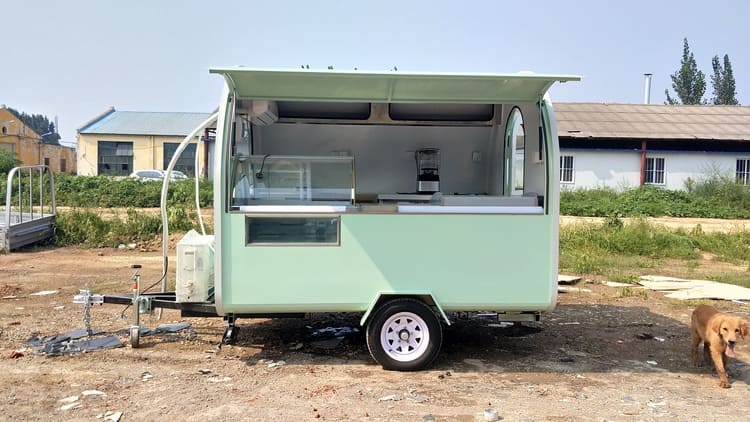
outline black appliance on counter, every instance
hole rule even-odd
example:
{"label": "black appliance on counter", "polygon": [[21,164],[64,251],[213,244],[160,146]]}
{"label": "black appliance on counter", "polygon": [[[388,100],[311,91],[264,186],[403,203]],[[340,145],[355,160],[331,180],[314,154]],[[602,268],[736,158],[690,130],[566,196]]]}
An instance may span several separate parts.
{"label": "black appliance on counter", "polygon": [[417,169],[417,193],[422,194],[432,194],[440,191],[439,166],[440,168],[440,150],[436,148],[426,148],[415,151],[415,157]]}

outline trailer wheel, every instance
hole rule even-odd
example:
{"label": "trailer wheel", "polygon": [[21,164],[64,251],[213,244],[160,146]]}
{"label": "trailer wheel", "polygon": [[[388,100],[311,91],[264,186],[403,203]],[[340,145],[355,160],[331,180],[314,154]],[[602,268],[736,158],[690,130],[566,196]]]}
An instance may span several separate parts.
{"label": "trailer wheel", "polygon": [[413,371],[423,369],[432,363],[439,353],[442,341],[442,330],[439,319],[431,309],[421,301],[410,298],[399,298],[387,302],[379,306],[368,323],[366,331],[366,341],[372,357],[386,370]]}
{"label": "trailer wheel", "polygon": [[131,326],[130,329],[130,343],[132,348],[137,348],[139,347],[140,327],[138,326]]}

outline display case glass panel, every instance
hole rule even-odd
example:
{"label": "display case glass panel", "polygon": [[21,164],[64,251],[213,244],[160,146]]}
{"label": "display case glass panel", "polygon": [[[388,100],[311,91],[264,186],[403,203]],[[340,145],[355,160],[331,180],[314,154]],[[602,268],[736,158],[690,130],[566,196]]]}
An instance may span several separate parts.
{"label": "display case glass panel", "polygon": [[292,156],[256,155],[247,157],[236,157],[233,163],[231,195],[231,208],[251,205],[300,205],[345,204],[353,203],[355,191],[354,166],[354,157]]}

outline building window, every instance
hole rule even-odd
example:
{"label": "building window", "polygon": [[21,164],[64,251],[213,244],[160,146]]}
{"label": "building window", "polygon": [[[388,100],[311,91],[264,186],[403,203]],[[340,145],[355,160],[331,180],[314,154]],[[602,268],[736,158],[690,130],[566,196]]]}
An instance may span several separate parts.
{"label": "building window", "polygon": [[574,174],[573,169],[574,157],[571,155],[564,155],[560,157],[560,183],[574,183]]}
{"label": "building window", "polygon": [[645,179],[645,184],[652,184],[661,185],[665,184],[665,158],[648,157],[646,158]]}
{"label": "building window", "polygon": [[63,173],[67,172],[66,159],[62,159],[61,157],[60,162],[60,172],[64,172]]}
{"label": "building window", "polygon": [[117,142],[99,141],[98,144],[98,175],[127,176],[132,172],[133,164],[133,142]]}
{"label": "building window", "polygon": [[[196,149],[197,145],[193,143],[188,145],[179,158],[174,168],[174,169],[182,172],[191,177],[195,176],[194,168],[195,164]],[[171,160],[179,146],[179,143],[164,143],[163,150],[163,169],[166,170]]]}
{"label": "building window", "polygon": [[7,128],[8,127],[4,126],[2,128],[2,135],[7,135]]}
{"label": "building window", "polygon": [[48,167],[50,166],[50,159],[48,157],[44,157],[44,165]]}
{"label": "building window", "polygon": [[750,185],[750,159],[737,159],[736,166],[736,179],[737,183],[745,185]]}

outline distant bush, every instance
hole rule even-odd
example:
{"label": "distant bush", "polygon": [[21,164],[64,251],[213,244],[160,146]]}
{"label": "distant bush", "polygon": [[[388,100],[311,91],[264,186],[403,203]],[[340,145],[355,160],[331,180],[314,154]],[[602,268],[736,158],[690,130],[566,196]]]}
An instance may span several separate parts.
{"label": "distant bush", "polygon": [[[60,175],[55,177],[56,193],[56,203],[61,206],[82,207],[100,207],[104,208],[125,207],[145,208],[152,207],[159,207],[162,183],[154,181],[144,181],[128,178],[121,179],[104,176],[76,176]],[[171,182],[169,186],[167,200],[170,205],[179,205],[192,206],[194,202],[194,179]],[[199,195],[201,206],[211,207],[213,200],[213,186],[211,181],[201,181]]]}
{"label": "distant bush", "polygon": [[11,169],[19,164],[19,161],[15,157],[13,153],[4,149],[0,149],[0,175],[4,180],[7,174]]}
{"label": "distant bush", "polygon": [[670,216],[675,217],[714,218],[750,218],[750,187],[736,184],[732,179],[711,180],[697,182],[693,181],[686,186],[687,190],[669,190],[651,186],[645,186],[620,192],[607,188],[567,191],[561,191],[560,213],[564,215],[608,217]]}
{"label": "distant bush", "polygon": [[685,184],[686,191],[694,196],[723,204],[730,204],[735,207],[743,209],[750,209],[750,186],[738,184],[733,177],[716,174],[699,180],[688,179]]}
{"label": "distant bush", "polygon": [[738,231],[730,233],[707,233],[702,231],[699,226],[692,230],[672,230],[640,220],[626,224],[615,218],[609,218],[599,224],[579,224],[561,227],[560,232],[560,267],[580,273],[603,274],[618,266],[618,258],[625,257],[656,259],[670,258],[684,260],[690,260],[698,258],[702,252],[716,254],[716,260],[739,263],[746,262],[750,253],[750,231]]}
{"label": "distant bush", "polygon": [[[115,247],[122,243],[126,243],[154,239],[162,233],[162,225],[160,215],[147,214],[131,208],[126,211],[124,219],[117,215],[102,218],[99,214],[87,209],[75,209],[59,213],[56,218],[56,244],[60,246],[77,245],[85,247]],[[191,229],[197,229],[195,212],[190,212],[184,207],[176,206],[168,210],[168,224],[171,232],[185,232]]]}

